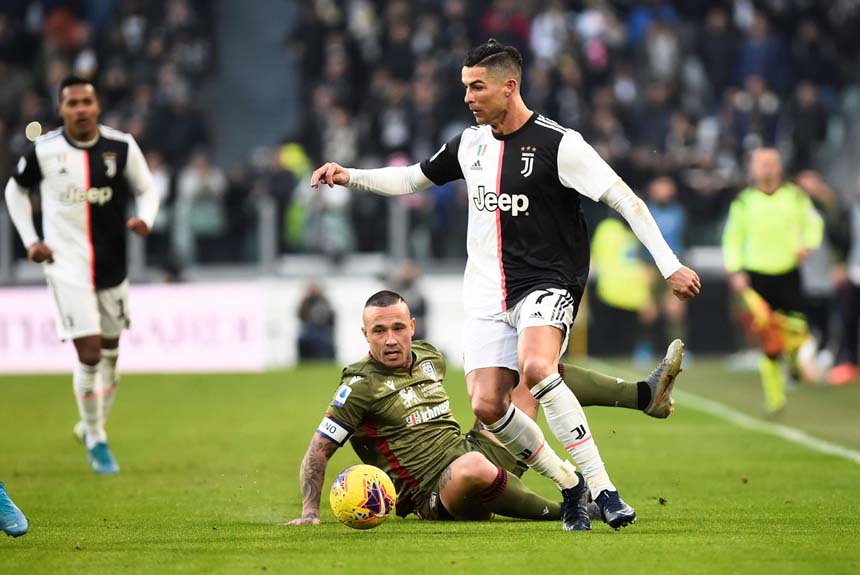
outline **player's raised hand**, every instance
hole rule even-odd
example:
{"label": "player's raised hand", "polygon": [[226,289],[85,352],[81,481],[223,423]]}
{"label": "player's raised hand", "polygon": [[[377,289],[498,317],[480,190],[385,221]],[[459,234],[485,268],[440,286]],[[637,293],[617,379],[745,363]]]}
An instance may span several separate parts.
{"label": "player's raised hand", "polygon": [[41,262],[53,263],[53,251],[46,244],[41,241],[38,241],[28,247],[28,256],[30,260],[36,263],[43,263]]}
{"label": "player's raised hand", "polygon": [[340,185],[346,185],[349,181],[349,174],[345,168],[334,162],[328,162],[313,172],[311,180],[311,187],[317,188],[321,182],[333,187],[335,184]]}
{"label": "player's raised hand", "polygon": [[133,217],[128,220],[127,224],[127,228],[132,231],[143,237],[147,237],[150,233],[150,230],[147,224],[140,218]]}
{"label": "player's raised hand", "polygon": [[694,297],[699,294],[701,287],[701,282],[699,277],[696,272],[685,266],[683,266],[666,279],[666,280],[674,295],[681,300],[685,300]]}

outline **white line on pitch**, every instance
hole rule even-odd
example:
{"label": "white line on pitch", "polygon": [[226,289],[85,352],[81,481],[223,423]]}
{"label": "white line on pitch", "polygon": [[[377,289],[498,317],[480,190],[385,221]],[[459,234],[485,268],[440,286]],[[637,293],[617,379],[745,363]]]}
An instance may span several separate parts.
{"label": "white line on pitch", "polygon": [[[814,437],[798,429],[757,419],[727,405],[684,390],[674,389],[672,395],[676,399],[694,409],[720,418],[743,428],[775,436],[790,442],[801,445],[818,452],[833,455],[860,464],[860,452],[831,442]],[[628,370],[615,368],[602,361],[589,358],[588,363],[592,365],[600,365],[604,373],[620,372],[628,377],[638,377]]]}

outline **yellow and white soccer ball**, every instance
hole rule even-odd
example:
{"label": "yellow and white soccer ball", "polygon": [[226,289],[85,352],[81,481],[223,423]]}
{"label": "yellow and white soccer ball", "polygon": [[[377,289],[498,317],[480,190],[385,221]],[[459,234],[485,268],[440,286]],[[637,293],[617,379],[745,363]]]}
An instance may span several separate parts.
{"label": "yellow and white soccer ball", "polygon": [[365,464],[349,467],[339,474],[332,486],[330,496],[330,504],[334,514],[340,522],[354,529],[369,529],[377,526],[387,519],[394,509],[396,498],[395,488],[390,478],[379,468]]}

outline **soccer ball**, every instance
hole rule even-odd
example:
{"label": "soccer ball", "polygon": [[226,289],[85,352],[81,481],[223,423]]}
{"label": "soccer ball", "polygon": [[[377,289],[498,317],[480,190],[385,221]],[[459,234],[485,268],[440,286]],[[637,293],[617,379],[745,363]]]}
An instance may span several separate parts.
{"label": "soccer ball", "polygon": [[394,508],[396,497],[395,489],[391,480],[383,471],[376,467],[362,464],[350,467],[341,472],[333,483],[330,495],[330,504],[334,514],[340,522],[354,529],[369,529],[377,526],[387,519]]}

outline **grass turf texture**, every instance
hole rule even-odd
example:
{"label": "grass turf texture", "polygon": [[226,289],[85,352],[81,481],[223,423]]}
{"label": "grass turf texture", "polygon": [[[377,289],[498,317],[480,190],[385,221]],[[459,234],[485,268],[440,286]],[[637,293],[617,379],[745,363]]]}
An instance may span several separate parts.
{"label": "grass turf texture", "polygon": [[[0,377],[4,425],[0,440],[0,479],[30,520],[31,532],[21,539],[0,538],[0,572],[5,574],[70,573],[339,573],[520,572],[538,567],[544,573],[579,571],[594,573],[860,573],[860,497],[860,465],[738,427],[683,406],[667,421],[656,421],[637,412],[599,408],[587,410],[603,456],[624,498],[638,510],[639,522],[617,533],[600,523],[588,534],[563,533],[558,523],[501,520],[485,523],[435,523],[395,518],[368,532],[353,531],[335,522],[323,496],[323,526],[298,528],[276,525],[299,514],[301,506],[297,475],[301,457],[337,385],[339,368],[323,365],[261,375],[125,375],[109,427],[112,448],[123,470],[118,477],[100,477],[88,470],[83,449],[70,434],[76,415],[69,376]],[[802,391],[791,396],[786,425],[801,425],[809,432],[857,449],[860,386]],[[719,363],[700,359],[683,374],[678,386],[757,413],[761,400],[755,375],[724,372]],[[463,426],[471,424],[462,375],[453,372],[447,381],[454,411]],[[338,471],[358,460],[347,447],[335,454],[326,477],[326,490]],[[529,471],[526,483],[550,497],[558,496],[552,483]]]}

